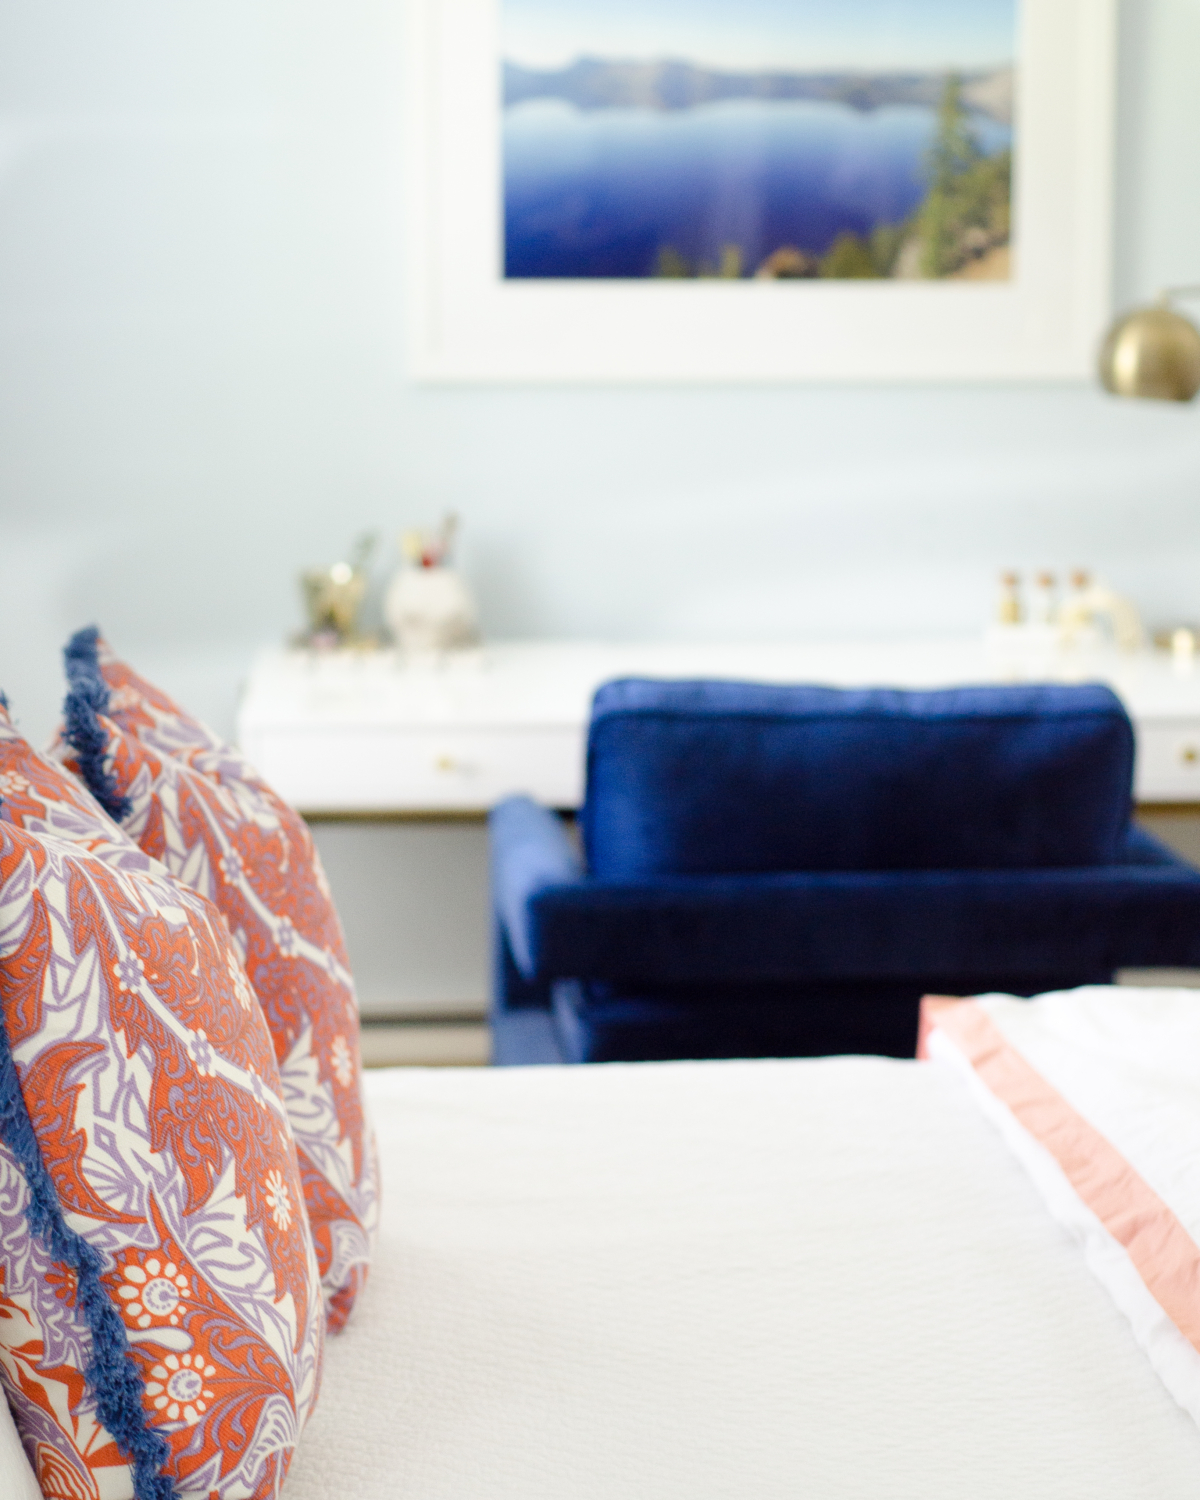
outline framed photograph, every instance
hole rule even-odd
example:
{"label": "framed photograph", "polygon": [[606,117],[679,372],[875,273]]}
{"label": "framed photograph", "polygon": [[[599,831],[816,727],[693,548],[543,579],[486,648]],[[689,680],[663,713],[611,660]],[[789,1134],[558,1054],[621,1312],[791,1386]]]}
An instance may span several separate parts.
{"label": "framed photograph", "polygon": [[410,340],[416,376],[433,381],[950,381],[1074,379],[1089,376],[1109,310],[1116,0],[409,0]]}

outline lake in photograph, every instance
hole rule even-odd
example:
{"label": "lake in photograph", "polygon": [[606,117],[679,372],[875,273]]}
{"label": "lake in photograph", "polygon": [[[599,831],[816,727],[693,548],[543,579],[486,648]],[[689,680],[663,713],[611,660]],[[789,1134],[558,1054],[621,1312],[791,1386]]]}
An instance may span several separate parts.
{"label": "lake in photograph", "polygon": [[620,0],[504,0],[503,122],[504,268],[505,278],[1007,278],[1010,268],[1015,27],[1013,0],[846,0],[836,8],[782,0],[649,0],[637,7]]}

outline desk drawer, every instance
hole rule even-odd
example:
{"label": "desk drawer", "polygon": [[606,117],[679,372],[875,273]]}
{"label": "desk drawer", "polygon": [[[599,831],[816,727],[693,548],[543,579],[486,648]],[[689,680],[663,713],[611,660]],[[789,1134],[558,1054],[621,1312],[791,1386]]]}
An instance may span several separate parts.
{"label": "desk drawer", "polygon": [[[514,792],[525,792],[552,807],[578,807],[583,795],[585,730],[581,727],[516,728],[511,730],[356,727],[264,727],[246,736],[244,747],[251,762],[285,799],[305,811],[481,811]],[[1139,802],[1200,802],[1200,719],[1144,721],[1138,725],[1135,794]]]}
{"label": "desk drawer", "polygon": [[1135,775],[1135,799],[1140,802],[1200,802],[1200,720],[1144,721],[1137,726],[1137,751]]}
{"label": "desk drawer", "polygon": [[261,729],[246,738],[246,756],[278,793],[302,811],[482,811],[508,795],[522,791],[553,807],[575,807],[582,800],[584,744],[583,728],[445,729],[352,726]]}

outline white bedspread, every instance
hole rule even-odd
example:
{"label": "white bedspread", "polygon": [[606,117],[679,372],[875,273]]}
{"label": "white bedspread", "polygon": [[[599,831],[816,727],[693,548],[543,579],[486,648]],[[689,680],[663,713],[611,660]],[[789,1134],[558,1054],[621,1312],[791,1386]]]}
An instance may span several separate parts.
{"label": "white bedspread", "polygon": [[1193,1500],[1200,1491],[1200,1430],[1166,1393],[1121,1316],[948,1068],[872,1059],[480,1071],[395,1071],[368,1076],[384,1164],[384,1220],[376,1267],[350,1328],[328,1344],[324,1389],[285,1486],[285,1500],[965,1500]]}

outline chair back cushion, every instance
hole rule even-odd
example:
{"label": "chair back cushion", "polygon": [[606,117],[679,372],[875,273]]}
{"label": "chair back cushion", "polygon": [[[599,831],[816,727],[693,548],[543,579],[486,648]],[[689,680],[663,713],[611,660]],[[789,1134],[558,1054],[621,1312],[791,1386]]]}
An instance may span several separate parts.
{"label": "chair back cushion", "polygon": [[631,880],[656,876],[791,871],[1045,868],[1105,864],[1115,859],[1129,822],[1134,744],[1131,724],[1118,698],[1102,684],[985,686],[928,691],[856,690],[730,682],[627,679],[604,684],[595,695],[589,735],[583,834],[590,872],[600,879]]}

